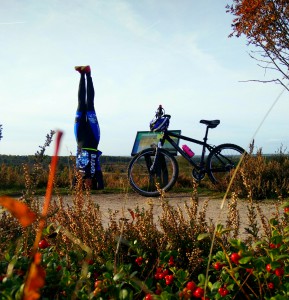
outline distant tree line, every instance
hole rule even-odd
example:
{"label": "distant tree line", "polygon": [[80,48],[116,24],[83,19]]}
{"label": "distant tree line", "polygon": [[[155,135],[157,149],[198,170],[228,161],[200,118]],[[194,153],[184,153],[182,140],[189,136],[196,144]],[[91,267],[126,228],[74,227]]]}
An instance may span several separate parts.
{"label": "distant tree line", "polygon": [[[9,166],[20,166],[24,164],[31,165],[35,163],[35,155],[0,155],[0,164],[5,164]],[[102,164],[126,163],[128,163],[131,159],[131,157],[127,156],[101,156],[100,159]],[[60,156],[59,159],[58,168],[61,168],[60,169],[64,166],[66,166],[74,162],[75,158],[72,156]],[[51,160],[51,156],[45,156],[42,162],[45,166],[49,164]]]}

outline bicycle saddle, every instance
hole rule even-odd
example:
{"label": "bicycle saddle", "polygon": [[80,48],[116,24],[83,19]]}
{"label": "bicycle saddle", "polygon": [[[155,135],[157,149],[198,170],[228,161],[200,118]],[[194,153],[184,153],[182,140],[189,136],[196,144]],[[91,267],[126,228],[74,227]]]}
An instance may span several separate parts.
{"label": "bicycle saddle", "polygon": [[220,120],[200,120],[200,123],[205,124],[210,128],[214,128],[218,126],[220,124]]}

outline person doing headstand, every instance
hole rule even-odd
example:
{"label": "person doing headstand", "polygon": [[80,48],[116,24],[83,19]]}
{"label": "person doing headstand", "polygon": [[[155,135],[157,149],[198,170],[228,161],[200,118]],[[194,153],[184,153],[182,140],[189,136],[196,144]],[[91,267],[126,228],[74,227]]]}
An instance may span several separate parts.
{"label": "person doing headstand", "polygon": [[80,73],[80,78],[78,94],[78,105],[75,120],[74,131],[77,144],[76,163],[76,167],[79,172],[80,173],[86,187],[92,189],[103,189],[104,187],[103,176],[99,159],[102,152],[98,150],[98,146],[100,139],[100,129],[94,106],[94,88],[92,79],[90,66],[76,66],[74,69]]}

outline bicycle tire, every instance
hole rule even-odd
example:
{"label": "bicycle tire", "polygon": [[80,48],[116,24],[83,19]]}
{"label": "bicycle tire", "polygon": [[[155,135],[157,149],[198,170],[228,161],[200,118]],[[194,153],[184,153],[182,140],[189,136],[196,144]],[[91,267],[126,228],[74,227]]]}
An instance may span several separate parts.
{"label": "bicycle tire", "polygon": [[[174,156],[169,152],[164,149],[160,148],[158,149],[159,155],[158,165],[153,175],[150,170],[155,154],[156,148],[149,148],[143,150],[135,156],[133,158],[130,162],[128,168],[128,177],[129,183],[133,189],[133,190],[143,196],[150,197],[155,197],[160,195],[160,190],[167,191],[171,189],[174,185],[178,177],[179,171],[178,164]],[[156,183],[160,184],[158,189]]]}
{"label": "bicycle tire", "polygon": [[237,166],[245,150],[241,147],[237,145],[233,144],[225,143],[227,144],[222,144],[213,149],[210,153],[207,159],[206,169],[209,177],[212,183],[217,184],[227,184],[230,180],[233,174],[234,170]]}

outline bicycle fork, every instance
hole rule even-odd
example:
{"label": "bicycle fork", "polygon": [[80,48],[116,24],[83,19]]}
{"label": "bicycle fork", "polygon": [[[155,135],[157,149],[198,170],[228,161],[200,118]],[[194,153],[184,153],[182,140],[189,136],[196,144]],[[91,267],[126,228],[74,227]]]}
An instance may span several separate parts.
{"label": "bicycle fork", "polygon": [[149,170],[151,174],[152,174],[156,173],[157,165],[158,167],[159,149],[159,144],[156,148],[155,156],[154,157],[153,161],[150,166]]}
{"label": "bicycle fork", "polygon": [[161,142],[159,142],[159,143],[155,150],[155,154],[152,162],[151,157],[146,157],[146,161],[147,167],[149,171],[150,177],[150,183],[155,185],[157,181],[159,183],[161,187],[167,186],[169,174],[165,156],[160,153],[161,146]]}

